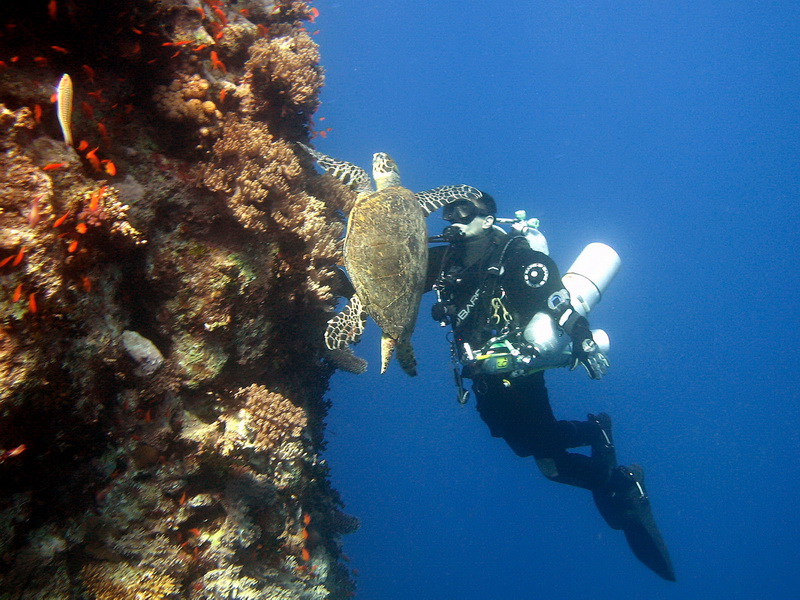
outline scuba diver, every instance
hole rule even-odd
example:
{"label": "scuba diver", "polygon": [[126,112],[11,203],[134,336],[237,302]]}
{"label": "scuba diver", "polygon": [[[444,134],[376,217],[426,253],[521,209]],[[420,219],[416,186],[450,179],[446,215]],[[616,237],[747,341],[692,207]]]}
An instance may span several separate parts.
{"label": "scuba diver", "polygon": [[[435,320],[452,328],[451,340],[458,399],[463,404],[470,393],[464,389],[463,378],[471,379],[479,413],[493,436],[502,438],[519,457],[533,456],[540,471],[547,479],[591,490],[597,508],[609,526],[622,531],[637,558],[665,580],[675,581],[675,574],[665,544],[656,525],[644,483],[643,469],[638,465],[620,466],[617,462],[610,417],[606,413],[589,414],[586,421],[557,420],[551,408],[543,374],[545,368],[569,364],[573,369],[582,364],[591,379],[600,379],[608,372],[607,339],[603,331],[592,333],[585,315],[592,306],[581,306],[593,292],[597,301],[604,286],[598,291],[589,279],[578,273],[574,278],[589,283],[590,291],[570,295],[567,274],[563,280],[555,263],[547,254],[546,242],[535,227],[514,227],[509,235],[497,225],[495,200],[484,192],[476,200],[459,200],[444,207],[443,218],[451,224],[429,241],[446,244],[431,247],[426,291],[433,290],[438,298],[431,312]],[[615,251],[601,244],[589,245],[601,247],[600,252],[612,253],[617,262],[605,275],[609,283],[619,264]],[[569,448],[591,447],[591,455],[569,452]]]}

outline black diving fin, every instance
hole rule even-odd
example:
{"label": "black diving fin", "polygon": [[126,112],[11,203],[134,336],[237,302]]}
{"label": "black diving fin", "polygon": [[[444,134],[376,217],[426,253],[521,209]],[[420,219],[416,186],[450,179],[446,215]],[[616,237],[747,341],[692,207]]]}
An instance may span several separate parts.
{"label": "black diving fin", "polygon": [[642,467],[637,464],[629,467],[619,467],[614,471],[608,488],[593,492],[594,499],[599,511],[611,528],[623,530],[627,541],[635,556],[644,564],[661,577],[670,581],[676,581],[674,569],[665,543],[656,524],[644,483],[644,473]]}

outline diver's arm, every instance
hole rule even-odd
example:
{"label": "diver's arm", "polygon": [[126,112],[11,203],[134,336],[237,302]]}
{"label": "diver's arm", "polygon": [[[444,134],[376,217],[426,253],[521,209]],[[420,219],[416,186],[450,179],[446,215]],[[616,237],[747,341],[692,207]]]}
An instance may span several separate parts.
{"label": "diver's arm", "polygon": [[[559,323],[572,340],[572,349],[573,363],[570,370],[575,370],[578,364],[582,364],[591,379],[601,379],[608,372],[609,362],[594,340],[588,321],[585,317],[579,314],[569,305],[559,317]],[[568,299],[569,294],[565,291]]]}
{"label": "diver's arm", "polygon": [[[537,251],[523,249],[510,256],[506,265],[508,270],[504,286],[508,292],[514,308],[525,325],[524,330],[535,321],[537,313],[545,313],[571,337],[574,363],[573,368],[579,363],[583,365],[592,379],[599,379],[606,374],[609,364],[607,359],[600,350],[594,340],[587,319],[575,311],[570,302],[570,296],[563,284],[557,265],[548,255]],[[525,338],[527,342],[536,345],[534,340]]]}
{"label": "diver's arm", "polygon": [[443,267],[443,262],[448,246],[434,246],[429,248],[427,272],[426,273],[426,278],[423,290],[424,293],[431,291],[433,289],[433,285],[439,276]]}

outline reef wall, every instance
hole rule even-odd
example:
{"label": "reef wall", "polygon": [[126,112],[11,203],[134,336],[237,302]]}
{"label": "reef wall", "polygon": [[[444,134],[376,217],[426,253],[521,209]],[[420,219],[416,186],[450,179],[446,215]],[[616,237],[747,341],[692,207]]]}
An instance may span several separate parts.
{"label": "reef wall", "polygon": [[[353,197],[338,183],[317,175],[293,142],[310,140],[323,77],[317,47],[303,25],[314,19],[316,10],[297,0],[38,0],[6,6],[0,16],[0,518],[0,598],[188,599],[335,599],[353,596],[354,584],[340,552],[340,537],[358,527],[330,486],[322,458],[326,388],[332,369],[324,359],[321,334],[335,301],[336,264],[340,257],[341,211]],[[64,72],[74,84],[71,148],[64,142],[53,94]]]}

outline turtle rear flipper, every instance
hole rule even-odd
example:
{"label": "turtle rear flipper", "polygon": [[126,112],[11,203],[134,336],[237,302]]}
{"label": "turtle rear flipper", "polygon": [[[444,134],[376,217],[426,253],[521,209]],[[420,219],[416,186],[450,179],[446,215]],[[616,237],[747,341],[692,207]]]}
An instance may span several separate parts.
{"label": "turtle rear flipper", "polygon": [[329,320],[324,336],[326,348],[334,351],[349,350],[349,345],[358,343],[363,335],[366,324],[367,314],[358,295],[353,295],[348,303],[341,312]]}
{"label": "turtle rear flipper", "polygon": [[416,193],[416,197],[426,217],[438,209],[446,205],[459,200],[466,200],[471,201],[476,200],[482,197],[482,192],[476,188],[465,184],[455,185],[442,186],[425,191]]}
{"label": "turtle rear flipper", "polygon": [[351,348],[348,347],[340,350],[334,350],[328,349],[326,355],[331,362],[338,368],[345,371],[356,374],[361,374],[366,372],[368,365],[367,361],[357,356],[353,353]]}
{"label": "turtle rear flipper", "polygon": [[417,376],[417,363],[413,348],[409,341],[401,341],[396,345],[397,358],[398,362],[403,370],[410,376]]}

